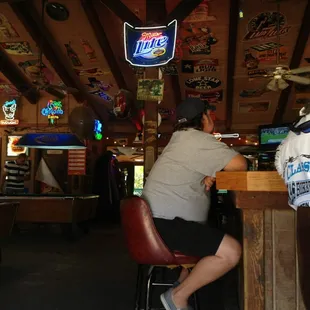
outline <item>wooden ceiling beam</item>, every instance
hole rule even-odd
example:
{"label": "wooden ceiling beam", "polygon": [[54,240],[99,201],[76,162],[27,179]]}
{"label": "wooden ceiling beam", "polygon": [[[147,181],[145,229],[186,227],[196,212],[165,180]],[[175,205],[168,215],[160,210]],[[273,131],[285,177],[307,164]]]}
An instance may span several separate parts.
{"label": "wooden ceiling beam", "polygon": [[234,87],[235,81],[234,79],[236,62],[237,44],[238,33],[239,13],[239,4],[240,0],[230,0],[229,28],[229,36],[227,60],[227,69],[226,92],[226,130],[230,133],[232,126],[233,103],[234,101]]}
{"label": "wooden ceiling beam", "polygon": [[39,93],[35,87],[30,82],[18,67],[1,46],[0,47],[0,70],[4,76],[8,79],[27,100],[31,103],[36,104],[39,97]]}
{"label": "wooden ceiling beam", "polygon": [[[32,2],[23,2],[19,3],[11,3],[10,5],[12,9],[34,40],[42,50],[44,54],[47,58],[66,86],[76,88],[81,90],[82,84],[79,80],[68,61],[58,48],[54,38],[45,25],[42,25],[40,16]],[[86,99],[81,93],[73,94],[77,101],[81,102]]]}
{"label": "wooden ceiling beam", "polygon": [[[105,30],[100,21],[100,19],[95,8],[93,0],[81,0],[81,3],[84,9],[86,15],[90,24],[91,25],[97,40],[105,57],[108,64],[117,84],[120,89],[128,89],[128,87],[121,69],[120,68],[106,33]],[[113,2],[117,2],[116,0]]]}
{"label": "wooden ceiling beam", "polygon": [[74,71],[69,61],[60,49],[51,33],[47,27],[41,23],[41,17],[31,1],[25,1],[27,2],[15,3],[11,3],[10,6],[22,23],[33,39],[42,50],[44,54],[66,86],[76,88],[80,92],[73,94],[74,98],[79,102],[87,101],[88,104],[92,107],[94,111],[101,120],[106,120],[108,117],[106,106],[104,103],[100,104],[97,99],[92,96],[88,93],[87,88],[80,80]]}
{"label": "wooden ceiling beam", "polygon": [[[118,0],[101,0],[101,2],[105,5],[117,16],[123,21],[125,21],[134,26],[140,26],[143,24],[139,17],[134,14],[122,1]],[[87,0],[84,2],[88,2]]]}
{"label": "wooden ceiling beam", "polygon": [[[308,1],[305,9],[304,14],[299,32],[291,59],[289,67],[292,69],[299,68],[304,52],[306,46],[310,35],[310,1]],[[289,87],[282,91],[279,98],[277,109],[274,116],[273,120],[273,124],[279,124],[283,122],[283,119],[291,93],[293,85],[293,83],[290,83]]]}
{"label": "wooden ceiling beam", "polygon": [[184,20],[203,0],[182,0],[173,10],[172,12],[168,13],[166,20],[167,24],[168,23],[173,20],[176,19],[180,22]]}

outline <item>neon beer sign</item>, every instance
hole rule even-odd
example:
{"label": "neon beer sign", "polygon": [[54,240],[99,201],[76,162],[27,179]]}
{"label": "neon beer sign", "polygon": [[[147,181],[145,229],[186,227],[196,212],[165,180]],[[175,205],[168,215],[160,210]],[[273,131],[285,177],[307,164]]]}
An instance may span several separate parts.
{"label": "neon beer sign", "polygon": [[124,35],[125,57],[126,59],[131,65],[141,67],[147,67],[162,66],[168,63],[172,59],[174,58],[177,29],[177,21],[175,20],[166,26],[152,27],[134,27],[127,23],[124,23]]}
{"label": "neon beer sign", "polygon": [[42,115],[47,117],[49,121],[49,123],[53,125],[58,118],[59,120],[59,116],[63,115],[64,113],[61,101],[55,100],[49,100],[46,107],[41,110],[41,113]]}

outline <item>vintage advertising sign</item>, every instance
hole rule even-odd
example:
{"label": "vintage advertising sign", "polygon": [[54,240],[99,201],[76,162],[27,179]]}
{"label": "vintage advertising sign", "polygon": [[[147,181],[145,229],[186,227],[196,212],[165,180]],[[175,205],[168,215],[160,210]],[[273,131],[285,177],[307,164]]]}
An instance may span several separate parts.
{"label": "vintage advertising sign", "polygon": [[[247,33],[243,39],[243,41],[257,40],[262,39],[266,39],[276,37],[279,35],[286,35],[290,31],[291,27],[287,24],[287,20],[285,16],[281,13],[270,11],[266,12],[262,12],[254,17],[249,21],[248,26]],[[278,14],[279,18],[280,25],[279,32],[277,28],[278,23]]]}
{"label": "vintage advertising sign", "polygon": [[43,83],[50,83],[54,80],[54,75],[52,71],[43,63],[40,65],[37,60],[27,60],[29,61],[19,62],[18,64],[23,70],[26,74],[28,76],[33,80],[39,81]]}
{"label": "vintage advertising sign", "polygon": [[195,27],[191,24],[188,26],[180,28],[180,36],[182,40],[182,47],[188,49],[191,55],[207,55],[211,54],[211,46],[217,43],[218,41],[209,27]]}
{"label": "vintage advertising sign", "polygon": [[2,14],[0,14],[0,41],[4,41],[7,39],[19,38],[19,35],[15,29],[6,17]]}
{"label": "vintage advertising sign", "polygon": [[25,41],[20,41],[22,42],[4,42],[0,43],[0,44],[5,51],[9,54],[14,55],[33,55],[29,42]]}
{"label": "vintage advertising sign", "polygon": [[85,175],[86,173],[86,149],[82,149],[84,150],[68,150],[68,175]]}
{"label": "vintage advertising sign", "polygon": [[260,102],[239,102],[238,105],[238,112],[241,113],[253,113],[266,112],[268,111],[270,106],[270,102],[268,101],[262,101]]}
{"label": "vintage advertising sign", "polygon": [[124,40],[125,58],[131,65],[141,67],[149,67],[162,66],[166,64],[174,58],[177,32],[177,20],[174,20],[166,26],[150,27],[134,27],[126,22],[124,24]]}
{"label": "vintage advertising sign", "polygon": [[218,59],[205,59],[203,60],[182,60],[182,72],[185,73],[193,73],[198,74],[204,72],[216,72],[219,64]]}
{"label": "vintage advertising sign", "polygon": [[103,71],[102,69],[98,68],[92,68],[88,69],[74,69],[75,73],[79,76],[94,76],[107,75],[112,73],[109,71]]}
{"label": "vintage advertising sign", "polygon": [[279,60],[286,60],[288,57],[287,48],[280,44],[273,42],[267,42],[269,43],[265,43],[253,46],[249,49],[254,52],[255,51],[254,57],[259,61],[275,61],[277,60],[277,56],[278,50],[279,48]]}
{"label": "vintage advertising sign", "polygon": [[160,69],[164,75],[178,75],[178,72],[177,65],[174,63],[171,62],[169,63],[164,66],[160,67]]}
{"label": "vintage advertising sign", "polygon": [[211,104],[216,104],[222,101],[223,99],[223,90],[207,92],[208,93],[201,93],[201,92],[185,90],[185,94],[186,98],[198,98]]}
{"label": "vintage advertising sign", "polygon": [[137,98],[138,100],[155,101],[160,101],[163,99],[164,87],[164,80],[154,79],[139,79],[138,81]]}
{"label": "vintage advertising sign", "polygon": [[196,77],[188,79],[185,81],[185,85],[186,87],[191,88],[198,90],[208,90],[218,88],[220,85],[221,87],[221,82],[218,78],[207,76],[199,76],[201,77]]}
{"label": "vintage advertising sign", "polygon": [[203,0],[189,15],[184,21],[186,23],[204,22],[215,21],[216,19],[216,17],[214,16],[210,16],[209,13],[209,0]]}
{"label": "vintage advertising sign", "polygon": [[265,88],[260,88],[256,89],[245,89],[240,92],[240,97],[246,98],[250,98],[259,97],[263,95],[265,93],[269,92],[269,90]]}
{"label": "vintage advertising sign", "polygon": [[46,107],[41,110],[41,113],[42,115],[47,117],[49,121],[49,123],[53,125],[58,120],[60,116],[64,114],[63,106],[62,105],[61,101],[53,100],[49,100]]}
{"label": "vintage advertising sign", "polygon": [[15,115],[17,108],[17,102],[14,98],[13,100],[7,101],[2,105],[3,115],[4,113],[4,119],[1,119],[0,121],[0,125],[17,125],[19,124],[19,120],[17,119],[15,119]]}
{"label": "vintage advertising sign", "polygon": [[248,70],[248,76],[249,76],[252,77],[250,76],[260,75],[264,75],[268,74],[267,70],[263,69],[254,69],[252,70]]}

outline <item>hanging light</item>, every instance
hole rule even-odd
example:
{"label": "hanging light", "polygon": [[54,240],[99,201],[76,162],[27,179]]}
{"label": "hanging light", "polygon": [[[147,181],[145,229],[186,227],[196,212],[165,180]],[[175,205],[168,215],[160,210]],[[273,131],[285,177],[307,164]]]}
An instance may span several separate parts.
{"label": "hanging light", "polygon": [[60,149],[64,150],[79,149],[84,149],[87,147],[83,143],[75,134],[67,133],[28,133],[23,135],[16,144],[16,146],[32,148],[37,149]]}

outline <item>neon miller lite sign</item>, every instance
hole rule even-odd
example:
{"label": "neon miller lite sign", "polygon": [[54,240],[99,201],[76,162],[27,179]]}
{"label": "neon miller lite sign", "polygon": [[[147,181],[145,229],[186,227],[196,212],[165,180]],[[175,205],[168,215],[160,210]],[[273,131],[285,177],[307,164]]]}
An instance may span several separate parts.
{"label": "neon miller lite sign", "polygon": [[137,27],[135,28],[127,23],[124,23],[124,35],[125,57],[128,62],[134,66],[147,67],[166,65],[170,60],[174,58],[175,46],[177,27],[177,21],[175,20],[166,26],[154,27]]}

